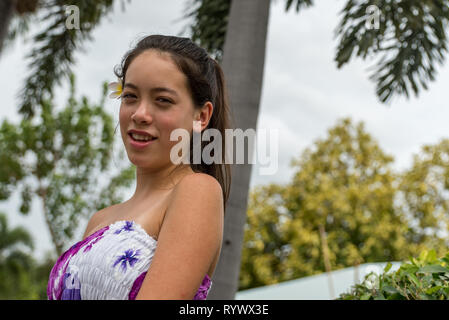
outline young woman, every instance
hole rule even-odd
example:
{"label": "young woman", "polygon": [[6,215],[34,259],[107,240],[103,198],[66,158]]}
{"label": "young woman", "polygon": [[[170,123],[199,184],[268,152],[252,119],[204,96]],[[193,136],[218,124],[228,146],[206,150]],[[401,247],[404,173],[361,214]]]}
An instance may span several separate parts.
{"label": "young woman", "polygon": [[[216,267],[221,251],[225,208],[229,194],[231,174],[229,164],[225,164],[225,152],[221,152],[222,162],[207,164],[203,162],[195,164],[193,160],[193,139],[189,140],[190,162],[176,164],[170,156],[171,150],[179,141],[171,141],[170,134],[176,129],[185,129],[192,136],[194,132],[202,132],[206,129],[217,129],[221,134],[222,146],[225,151],[225,130],[230,126],[230,116],[223,73],[218,63],[189,39],[173,36],[151,35],[144,38],[126,54],[115,73],[119,79],[117,91],[121,100],[119,119],[121,136],[129,159],[136,167],[137,181],[135,193],[129,200],[100,210],[91,217],[82,240],[71,247],[58,259],[50,274],[47,291],[48,299],[205,299],[212,284],[211,278]],[[205,141],[202,146],[211,142]]]}

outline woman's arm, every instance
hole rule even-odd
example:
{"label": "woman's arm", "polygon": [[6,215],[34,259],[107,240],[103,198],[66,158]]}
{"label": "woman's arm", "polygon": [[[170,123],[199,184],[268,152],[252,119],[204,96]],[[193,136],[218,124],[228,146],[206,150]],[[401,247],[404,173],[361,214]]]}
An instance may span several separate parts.
{"label": "woman's arm", "polygon": [[159,234],[157,247],[151,264],[136,299],[178,299],[189,300],[193,299],[214,258],[221,246],[223,234],[224,216],[222,190],[220,185],[216,179],[206,174],[198,173],[184,177],[175,187],[172,201],[168,206]]}

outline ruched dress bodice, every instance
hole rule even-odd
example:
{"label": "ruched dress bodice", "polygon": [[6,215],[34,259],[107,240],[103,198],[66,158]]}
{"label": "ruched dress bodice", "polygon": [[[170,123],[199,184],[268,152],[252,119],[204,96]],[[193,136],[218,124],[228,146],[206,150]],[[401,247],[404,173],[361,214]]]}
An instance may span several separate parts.
{"label": "ruched dress bodice", "polygon": [[[158,242],[152,237],[139,225],[132,221],[121,220],[101,229],[74,245],[60,256],[51,271],[47,289],[48,300],[135,300],[152,260]],[[212,284],[210,277],[206,274],[193,300],[205,300]]]}

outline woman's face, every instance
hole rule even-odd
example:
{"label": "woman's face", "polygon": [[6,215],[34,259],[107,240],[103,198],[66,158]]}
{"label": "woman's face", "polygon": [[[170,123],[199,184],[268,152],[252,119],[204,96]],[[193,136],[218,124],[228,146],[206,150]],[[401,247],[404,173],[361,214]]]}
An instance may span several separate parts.
{"label": "woman's face", "polygon": [[[129,159],[135,165],[139,167],[149,167],[154,168],[167,166],[170,161],[170,149],[182,139],[180,137],[178,141],[170,141],[170,135],[173,130],[182,128],[191,133],[193,126],[193,120],[206,120],[206,126],[210,117],[209,112],[211,105],[201,111],[194,111],[193,101],[187,88],[187,78],[177,67],[168,55],[154,50],[147,50],[139,55],[132,61],[127,70],[122,94],[119,117],[121,134]],[[139,148],[133,145],[133,141],[128,131],[132,129],[144,131],[158,138],[144,147]]]}

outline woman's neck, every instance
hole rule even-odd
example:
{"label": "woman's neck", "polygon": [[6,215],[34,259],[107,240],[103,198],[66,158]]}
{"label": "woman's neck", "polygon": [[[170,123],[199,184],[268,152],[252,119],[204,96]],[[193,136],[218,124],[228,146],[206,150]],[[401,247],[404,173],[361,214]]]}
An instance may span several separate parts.
{"label": "woman's neck", "polygon": [[136,189],[134,195],[128,200],[138,202],[148,200],[151,196],[169,191],[174,188],[179,181],[185,176],[194,173],[190,166],[185,164],[181,166],[172,166],[156,171],[151,171],[137,167],[136,176]]}

